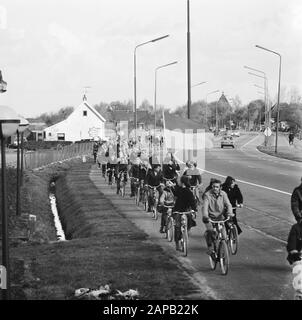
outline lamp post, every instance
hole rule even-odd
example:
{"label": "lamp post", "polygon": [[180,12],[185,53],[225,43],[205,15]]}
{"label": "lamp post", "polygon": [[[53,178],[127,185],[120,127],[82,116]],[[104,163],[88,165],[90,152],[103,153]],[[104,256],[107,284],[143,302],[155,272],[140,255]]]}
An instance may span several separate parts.
{"label": "lamp post", "polygon": [[191,1],[187,0],[187,84],[188,96],[187,109],[187,113],[188,119],[190,119],[191,99],[191,55],[190,32],[190,2]]}
{"label": "lamp post", "polygon": [[209,92],[206,96],[206,106],[205,113],[206,127],[207,125],[207,118],[208,120],[207,113],[207,99],[209,95],[219,92],[219,90],[214,90],[216,91]]}
{"label": "lamp post", "polygon": [[[18,118],[20,118],[20,122],[19,126],[17,130],[17,183],[16,204],[16,215],[19,216],[21,211],[21,205],[20,188],[22,184],[23,170],[23,147],[24,131],[28,128],[29,124],[29,123],[25,118],[21,117]],[[20,137],[21,139],[21,156],[22,170],[20,170]]]}
{"label": "lamp post", "polygon": [[10,297],[10,288],[9,265],[9,246],[8,227],[7,204],[6,178],[6,162],[5,151],[6,139],[14,134],[18,128],[20,120],[16,113],[10,108],[5,106],[0,106],[0,129],[1,151],[1,173],[2,177],[1,181],[2,195],[2,209],[1,207],[2,215],[2,264],[6,269],[6,288],[1,288],[3,300],[8,300]]}
{"label": "lamp post", "polygon": [[277,107],[277,115],[276,128],[276,132],[275,149],[275,153],[277,153],[278,141],[278,136],[279,118],[279,113],[280,95],[281,75],[281,54],[272,50],[268,49],[258,45],[255,46],[258,48],[267,51],[276,55],[279,57],[279,73],[278,86],[278,90]]}
{"label": "lamp post", "polygon": [[154,100],[154,135],[155,137],[156,129],[156,115],[157,99],[157,71],[160,69],[173,65],[178,63],[179,62],[176,61],[163,65],[160,66],[155,69],[155,83]]}
{"label": "lamp post", "polygon": [[165,36],[160,37],[137,45],[134,50],[134,117],[135,135],[135,142],[137,139],[137,106],[136,81],[136,54],[137,48],[138,48],[144,45],[158,41],[163,39],[169,37],[169,35],[165,35]]}

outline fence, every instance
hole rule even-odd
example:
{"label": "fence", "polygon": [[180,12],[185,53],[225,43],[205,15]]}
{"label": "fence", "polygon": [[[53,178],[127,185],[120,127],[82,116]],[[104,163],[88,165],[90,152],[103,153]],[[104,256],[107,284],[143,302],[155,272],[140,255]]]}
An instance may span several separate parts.
{"label": "fence", "polygon": [[25,169],[29,169],[29,170],[38,168],[42,167],[59,162],[65,161],[73,158],[80,157],[86,155],[92,155],[93,147],[93,142],[87,142],[83,143],[76,143],[63,147],[59,145],[56,150],[45,150],[29,151],[24,154],[24,165]]}

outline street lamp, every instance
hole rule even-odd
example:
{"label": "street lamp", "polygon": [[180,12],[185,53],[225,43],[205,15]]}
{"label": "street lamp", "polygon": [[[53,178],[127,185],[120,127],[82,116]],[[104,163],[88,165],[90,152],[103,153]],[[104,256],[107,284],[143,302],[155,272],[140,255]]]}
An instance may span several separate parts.
{"label": "street lamp", "polygon": [[[21,211],[20,209],[21,205],[20,192],[20,188],[22,184],[23,171],[23,145],[24,133],[27,128],[28,128],[29,124],[29,122],[24,118],[20,116],[20,123],[17,129],[17,184],[16,205],[16,215],[19,216]],[[20,138],[21,140],[21,161],[22,165],[21,168],[22,170],[20,170]]]}
{"label": "street lamp", "polygon": [[134,116],[135,134],[135,142],[137,139],[137,104],[136,87],[136,52],[137,48],[147,44],[149,43],[153,43],[155,42],[166,38],[170,36],[169,35],[165,35],[165,36],[160,37],[137,45],[134,50]]}
{"label": "street lamp", "polygon": [[206,121],[205,122],[207,126],[207,99],[209,95],[219,92],[219,90],[214,90],[216,91],[209,92],[206,96],[206,104],[205,115],[205,119]]}
{"label": "street lamp", "polygon": [[268,49],[258,45],[255,46],[258,48],[267,51],[276,55],[279,56],[279,72],[278,89],[277,107],[277,115],[276,128],[276,132],[275,149],[275,153],[277,153],[278,137],[279,118],[279,111],[280,97],[280,93],[281,75],[281,54],[272,50]]}
{"label": "street lamp", "polygon": [[188,119],[190,119],[191,99],[191,54],[190,31],[190,2],[191,1],[187,0],[187,84],[188,96],[187,109],[187,113]]}
{"label": "street lamp", "polygon": [[265,98],[264,96],[265,102],[265,119],[266,127],[270,127],[270,113],[268,104],[268,80],[265,72],[261,70],[249,67],[250,66],[244,66],[244,68],[254,71],[255,71],[262,74],[264,76],[262,77],[256,74],[252,73],[251,74],[255,76],[260,77],[264,79],[264,84]]}
{"label": "street lamp", "polygon": [[6,288],[1,288],[2,294],[4,300],[8,300],[10,296],[9,266],[9,245],[8,228],[7,205],[6,177],[6,162],[5,151],[6,139],[14,134],[18,128],[20,120],[16,113],[10,108],[6,106],[0,106],[0,129],[1,151],[1,170],[2,180],[1,178],[2,186],[1,184],[2,192],[2,209],[1,207],[2,215],[2,264],[6,270]]}
{"label": "street lamp", "polygon": [[154,135],[155,137],[156,129],[156,112],[157,100],[156,102],[157,96],[157,71],[160,69],[173,65],[178,63],[179,62],[176,61],[163,65],[160,66],[155,69],[155,83],[154,100]]}
{"label": "street lamp", "polygon": [[190,87],[193,88],[200,85],[207,83],[208,82],[205,81],[201,82]]}

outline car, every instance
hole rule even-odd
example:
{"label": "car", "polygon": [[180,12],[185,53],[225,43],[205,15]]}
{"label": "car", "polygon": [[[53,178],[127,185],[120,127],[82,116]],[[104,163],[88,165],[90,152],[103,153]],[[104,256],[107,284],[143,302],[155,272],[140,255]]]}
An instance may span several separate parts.
{"label": "car", "polygon": [[226,147],[224,146],[229,146],[233,148],[235,148],[234,143],[233,137],[231,136],[224,136],[221,141],[221,148]]}
{"label": "car", "polygon": [[233,131],[231,135],[235,137],[240,137],[240,132],[238,131]]}

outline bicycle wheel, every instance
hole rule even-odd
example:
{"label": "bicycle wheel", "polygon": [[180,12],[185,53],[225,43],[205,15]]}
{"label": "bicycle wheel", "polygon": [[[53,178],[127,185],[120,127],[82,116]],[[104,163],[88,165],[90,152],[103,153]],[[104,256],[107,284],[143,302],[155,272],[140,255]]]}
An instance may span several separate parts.
{"label": "bicycle wheel", "polygon": [[144,209],[147,213],[148,209],[148,198],[146,194],[144,196]]}
{"label": "bicycle wheel", "polygon": [[139,188],[135,188],[135,202],[138,207],[139,205],[139,201],[140,199],[139,198],[139,193],[140,195],[139,191],[140,192]]}
{"label": "bicycle wheel", "polygon": [[220,264],[221,271],[223,275],[226,275],[228,273],[229,265],[229,251],[228,246],[225,240],[221,240],[219,244],[218,252],[218,256]]}
{"label": "bicycle wheel", "polygon": [[238,249],[238,234],[237,227],[234,225],[232,225],[229,230],[229,240],[230,250],[233,256],[234,255],[237,253]]}
{"label": "bicycle wheel", "polygon": [[166,232],[167,238],[169,242],[173,242],[172,241],[174,237],[174,227],[173,218],[171,217],[170,216],[167,223]]}
{"label": "bicycle wheel", "polygon": [[157,220],[158,218],[158,212],[156,204],[153,206],[153,214],[154,220]]}
{"label": "bicycle wheel", "polygon": [[188,252],[188,235],[187,228],[184,228],[183,232],[182,230],[182,243],[184,256],[187,256]]}

